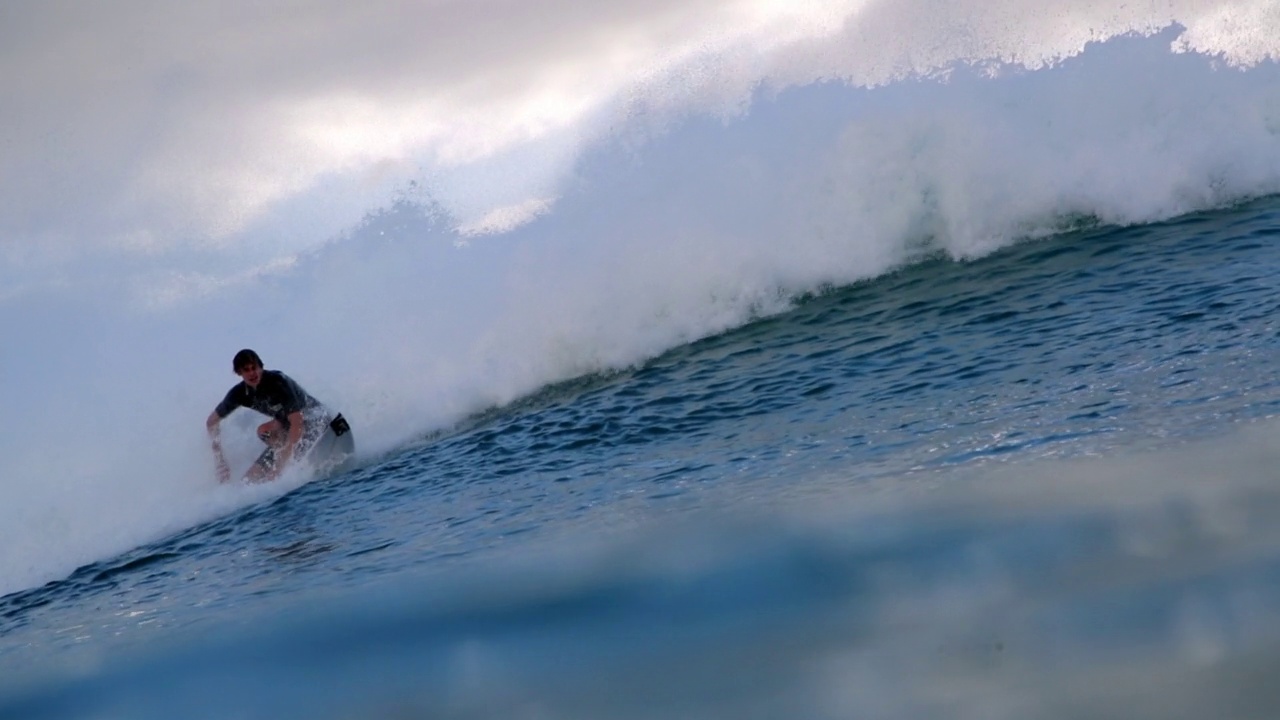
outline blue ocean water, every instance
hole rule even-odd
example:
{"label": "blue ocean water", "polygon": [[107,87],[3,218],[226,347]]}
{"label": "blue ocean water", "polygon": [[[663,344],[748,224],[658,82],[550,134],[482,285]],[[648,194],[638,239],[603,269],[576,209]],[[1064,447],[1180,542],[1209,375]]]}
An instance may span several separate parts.
{"label": "blue ocean water", "polygon": [[348,474],[317,481],[0,600],[1,718],[446,717],[790,717],[1259,716],[1278,707],[1269,674],[1280,642],[1280,542],[1274,417],[1279,403],[1280,199],[1265,199],[1131,227],[1083,227],[962,262],[929,253],[886,276],[801,296],[792,309],[669,351],[637,366],[559,383],[379,458]]}

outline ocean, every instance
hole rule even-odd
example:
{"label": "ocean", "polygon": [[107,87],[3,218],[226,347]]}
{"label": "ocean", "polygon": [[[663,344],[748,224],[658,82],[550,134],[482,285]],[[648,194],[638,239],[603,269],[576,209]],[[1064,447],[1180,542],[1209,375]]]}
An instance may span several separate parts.
{"label": "ocean", "polygon": [[[843,32],[757,56],[709,51],[645,79],[627,105],[577,137],[531,141],[360,197],[357,216],[318,234],[316,216],[349,188],[333,176],[215,242],[192,235],[162,247],[89,243],[49,260],[7,250],[0,316],[9,338],[0,356],[13,409],[0,449],[0,718],[775,718],[1272,717],[1280,707],[1270,674],[1280,650],[1280,98],[1280,66],[1266,43],[1275,3],[1217,3],[1170,22],[1135,22],[1046,59],[944,55],[933,72],[885,70],[863,45],[885,17],[841,14]],[[234,381],[229,359],[247,345],[352,421],[358,467],[326,478],[298,469],[265,486],[216,483],[203,420]],[[457,187],[533,188],[534,165],[556,177],[554,197],[465,220]],[[228,451],[241,471],[258,451],[251,412],[224,423]],[[973,39],[991,21],[998,38],[1028,15],[971,7]],[[1236,17],[1207,49],[1192,17]],[[845,74],[797,74],[840,49]],[[755,80],[726,100],[727,67]]]}

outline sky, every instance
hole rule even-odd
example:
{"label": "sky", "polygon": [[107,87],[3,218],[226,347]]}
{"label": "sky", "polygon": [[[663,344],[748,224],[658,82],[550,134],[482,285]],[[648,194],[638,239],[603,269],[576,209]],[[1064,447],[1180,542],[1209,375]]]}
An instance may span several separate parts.
{"label": "sky", "polygon": [[91,3],[10,3],[0,13],[0,87],[0,242],[10,245],[35,240],[57,247],[88,235],[144,250],[195,240],[217,244],[249,226],[273,206],[333,179],[383,193],[388,184],[476,161],[579,124],[615,97],[621,87],[687,55],[762,36],[786,39],[785,23],[815,3],[708,0],[645,0],[641,2],[583,2],[579,0],[504,0],[268,3],[233,1],[210,4],[153,2]]}
{"label": "sky", "polygon": [[7,2],[0,13],[0,149],[0,259],[9,266],[0,278],[46,272],[93,250],[154,254],[179,246],[224,250],[257,242],[289,251],[323,242],[411,182],[428,190],[469,228],[502,227],[545,210],[583,147],[605,135],[624,115],[636,113],[734,112],[754,90],[832,78],[869,85],[966,62],[1003,61],[1035,67],[1080,52],[1085,43],[1125,32],[1151,33],[1178,22],[1187,28],[1177,43],[1239,64],[1274,57],[1280,44],[1280,3],[1264,0],[1122,3],[1081,0],[953,2],[922,0],[444,0],[174,3],[147,0],[95,3],[54,0],[40,3]]}

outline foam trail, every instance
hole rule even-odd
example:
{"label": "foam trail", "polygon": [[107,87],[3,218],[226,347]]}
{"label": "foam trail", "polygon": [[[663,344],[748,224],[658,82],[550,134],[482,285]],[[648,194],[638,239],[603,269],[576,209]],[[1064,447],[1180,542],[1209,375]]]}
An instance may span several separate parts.
{"label": "foam trail", "polygon": [[[1274,3],[1183,3],[1139,13],[1098,3],[1055,3],[1069,17],[1011,2],[965,6],[940,22],[927,20],[925,3],[813,3],[772,43],[759,31],[705,34],[716,43],[678,42],[657,67],[616,79],[616,91],[570,124],[449,163],[427,164],[420,186],[405,185],[404,163],[334,169],[243,221],[237,234],[185,234],[165,245],[100,242],[88,231],[96,203],[73,223],[67,243],[47,252],[7,243],[0,320],[7,334],[0,356],[12,409],[0,445],[0,593],[55,579],[76,567],[288,488],[218,488],[203,437],[203,418],[232,381],[228,358],[247,345],[352,419],[362,452],[369,458],[485,407],[510,401],[549,382],[633,362],[781,308],[797,293],[874,276],[934,247],[965,258],[1087,216],[1118,223],[1143,222],[1280,190],[1280,119],[1274,39],[1249,29],[1274,17]],[[462,236],[451,230],[507,206],[538,217],[495,236]],[[155,196],[157,227],[166,227],[174,207]],[[180,182],[231,182],[187,170]],[[919,78],[946,69],[947,82]]]}

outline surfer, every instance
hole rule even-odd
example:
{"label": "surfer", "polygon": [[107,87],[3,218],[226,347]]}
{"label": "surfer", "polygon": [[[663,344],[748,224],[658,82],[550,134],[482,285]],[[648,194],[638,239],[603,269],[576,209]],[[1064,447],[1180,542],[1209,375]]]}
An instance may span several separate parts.
{"label": "surfer", "polygon": [[309,394],[295,381],[280,371],[264,369],[261,359],[253,350],[243,349],[233,357],[233,371],[243,380],[232,388],[209,416],[206,424],[211,440],[220,483],[230,480],[230,468],[221,447],[220,422],[238,407],[250,408],[271,418],[257,427],[257,436],[268,446],[245,475],[246,482],[263,482],[275,479],[292,460],[310,455],[326,466],[333,466],[350,457],[354,449],[350,427],[341,414],[335,414]]}

